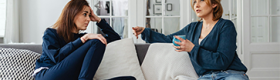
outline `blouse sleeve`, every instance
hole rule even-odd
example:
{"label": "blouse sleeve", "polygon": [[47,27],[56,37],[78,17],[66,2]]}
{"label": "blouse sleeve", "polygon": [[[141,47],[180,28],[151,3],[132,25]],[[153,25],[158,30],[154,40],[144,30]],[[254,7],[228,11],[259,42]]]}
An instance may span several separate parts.
{"label": "blouse sleeve", "polygon": [[111,27],[103,18],[99,23],[96,23],[99,28],[101,28],[101,31],[105,34],[104,38],[105,37],[108,43],[109,43],[115,40],[119,40],[120,38],[120,37]]}
{"label": "blouse sleeve", "polygon": [[141,38],[145,41],[147,42],[145,43],[153,43],[158,42],[167,43],[171,43],[173,39],[173,36],[176,35],[186,35],[188,31],[188,27],[190,26],[190,24],[188,25],[179,31],[169,35],[164,35],[164,34],[153,31],[149,28],[145,28],[145,29],[141,34],[142,37]]}

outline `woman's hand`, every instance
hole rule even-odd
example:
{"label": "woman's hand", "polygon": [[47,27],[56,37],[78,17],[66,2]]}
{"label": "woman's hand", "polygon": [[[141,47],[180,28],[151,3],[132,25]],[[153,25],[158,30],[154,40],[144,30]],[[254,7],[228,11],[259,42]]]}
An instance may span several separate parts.
{"label": "woman's hand", "polygon": [[136,37],[138,40],[138,35],[142,33],[143,32],[145,28],[144,27],[140,27],[136,26],[137,27],[132,27],[133,33]]}
{"label": "woman's hand", "polygon": [[[176,51],[179,52],[183,51],[190,52],[193,48],[195,46],[192,42],[187,39],[185,40],[177,36],[174,37],[181,41],[182,42],[179,42],[175,41],[176,45],[177,44],[181,46],[175,46],[173,45],[174,48],[177,48]],[[178,50],[177,51],[177,49],[178,49]]]}
{"label": "woman's hand", "polygon": [[92,39],[96,39],[100,40],[103,44],[107,45],[107,41],[101,34],[97,34],[89,33],[87,34],[85,34],[85,35],[81,37],[82,42],[85,43],[87,40]]}
{"label": "woman's hand", "polygon": [[101,20],[101,18],[100,18],[94,14],[93,10],[92,10],[90,6],[90,17],[91,21],[96,21],[98,24]]}

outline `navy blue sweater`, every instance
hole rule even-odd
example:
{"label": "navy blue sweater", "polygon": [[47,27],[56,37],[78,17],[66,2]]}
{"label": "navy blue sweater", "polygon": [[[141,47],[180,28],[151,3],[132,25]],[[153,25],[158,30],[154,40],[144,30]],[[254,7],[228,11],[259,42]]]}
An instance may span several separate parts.
{"label": "navy blue sweater", "polygon": [[186,39],[190,40],[195,45],[191,52],[189,52],[189,56],[193,65],[194,68],[197,74],[200,76],[207,73],[211,73],[212,71],[231,70],[243,71],[246,72],[247,68],[242,64],[240,59],[239,59],[237,54],[236,51],[237,46],[236,45],[236,38],[237,34],[234,25],[230,20],[220,19],[219,20],[215,25],[211,32],[202,40],[200,46],[199,43],[199,38],[201,33],[202,25],[203,22],[193,22],[188,25],[181,30],[172,34],[168,35],[166,35],[152,31],[151,29],[147,28],[143,31],[142,35],[142,39],[146,41],[148,43],[160,42],[165,43],[171,43],[174,35],[186,35]]}
{"label": "navy blue sweater", "polygon": [[[36,65],[35,69],[42,67],[49,67],[49,68],[60,62],[66,57],[82,45],[84,44],[82,42],[80,38],[81,37],[86,33],[80,34],[74,34],[73,32],[74,37],[74,41],[67,43],[66,43],[64,39],[58,35],[56,29],[51,28],[47,28],[44,34],[43,39],[42,48],[43,52],[40,58],[36,61]],[[101,20],[98,24],[97,22],[97,26],[100,27],[103,33],[107,35],[103,37],[107,38],[106,39],[108,43],[113,42],[111,41],[120,39],[120,36],[115,33],[113,29],[110,26],[105,20]]]}

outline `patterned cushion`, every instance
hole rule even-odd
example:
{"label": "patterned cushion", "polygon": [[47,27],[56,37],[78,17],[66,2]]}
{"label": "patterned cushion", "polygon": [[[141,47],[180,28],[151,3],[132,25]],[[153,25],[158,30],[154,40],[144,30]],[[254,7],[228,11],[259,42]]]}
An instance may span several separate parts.
{"label": "patterned cushion", "polygon": [[0,46],[0,80],[34,80],[32,74],[34,70],[36,60],[40,57],[40,54],[34,52],[29,50],[22,49],[6,48],[1,48]]}

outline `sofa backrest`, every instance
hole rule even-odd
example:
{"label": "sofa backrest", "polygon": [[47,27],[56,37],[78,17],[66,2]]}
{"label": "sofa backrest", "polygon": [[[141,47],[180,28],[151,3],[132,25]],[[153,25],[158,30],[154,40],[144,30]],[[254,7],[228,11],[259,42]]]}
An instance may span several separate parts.
{"label": "sofa backrest", "polygon": [[[40,44],[0,44],[0,47],[5,48],[11,48],[22,49],[26,49],[42,54],[42,45]],[[147,51],[150,44],[135,44],[135,48],[136,48],[137,55],[140,65],[141,65],[143,61]]]}
{"label": "sofa backrest", "polygon": [[27,49],[38,53],[42,54],[42,48],[41,44],[0,44],[0,47],[5,48],[10,48],[23,49]]}

